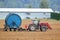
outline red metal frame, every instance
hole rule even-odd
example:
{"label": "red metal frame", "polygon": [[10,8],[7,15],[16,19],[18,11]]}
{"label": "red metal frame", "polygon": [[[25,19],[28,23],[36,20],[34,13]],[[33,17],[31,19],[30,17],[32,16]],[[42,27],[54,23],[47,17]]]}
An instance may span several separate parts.
{"label": "red metal frame", "polygon": [[50,23],[40,23],[40,26],[47,26],[48,29],[52,29],[50,25],[48,24]]}

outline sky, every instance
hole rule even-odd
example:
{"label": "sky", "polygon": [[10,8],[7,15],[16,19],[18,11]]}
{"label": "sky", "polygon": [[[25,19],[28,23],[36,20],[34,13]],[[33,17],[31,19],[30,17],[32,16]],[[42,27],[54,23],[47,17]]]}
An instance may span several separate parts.
{"label": "sky", "polygon": [[[28,7],[30,3],[32,6],[32,8],[39,8],[39,7],[41,0],[0,0],[0,8],[4,8],[2,7],[8,8],[6,7],[11,8],[27,8],[27,5]],[[57,10],[55,11],[60,11],[60,0],[48,0],[49,6],[50,9],[51,7],[54,11]]]}

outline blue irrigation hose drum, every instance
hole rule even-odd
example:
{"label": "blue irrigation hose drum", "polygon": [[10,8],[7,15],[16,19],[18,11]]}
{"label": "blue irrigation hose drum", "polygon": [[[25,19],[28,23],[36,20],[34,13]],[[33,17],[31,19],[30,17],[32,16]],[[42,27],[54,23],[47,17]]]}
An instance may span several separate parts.
{"label": "blue irrigation hose drum", "polygon": [[22,21],[20,16],[16,14],[9,14],[8,16],[7,14],[5,21],[5,25],[6,25],[10,28],[19,28],[21,25]]}

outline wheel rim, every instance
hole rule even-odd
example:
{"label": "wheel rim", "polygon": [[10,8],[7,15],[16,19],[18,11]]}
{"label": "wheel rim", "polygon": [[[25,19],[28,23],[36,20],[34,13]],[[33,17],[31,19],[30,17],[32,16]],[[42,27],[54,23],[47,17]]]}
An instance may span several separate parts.
{"label": "wheel rim", "polygon": [[42,27],[42,31],[46,31],[46,27]]}
{"label": "wheel rim", "polygon": [[36,29],[35,28],[34,26],[31,26],[31,29],[32,31]]}
{"label": "wheel rim", "polygon": [[41,29],[44,31],[47,29],[45,28]]}

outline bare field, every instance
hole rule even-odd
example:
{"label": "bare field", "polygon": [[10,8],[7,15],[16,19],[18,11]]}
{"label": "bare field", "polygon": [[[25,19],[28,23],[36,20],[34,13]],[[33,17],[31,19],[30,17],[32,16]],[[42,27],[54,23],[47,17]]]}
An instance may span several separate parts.
{"label": "bare field", "polygon": [[[32,32],[24,31],[20,32],[16,31],[18,32],[9,32],[1,31],[0,29],[0,40],[60,40],[60,21],[53,20],[49,19],[51,20],[44,19],[46,20],[41,19],[40,21],[43,22],[47,22],[51,25],[52,29],[53,30],[49,30],[49,29],[45,32],[40,32],[42,31],[38,32],[40,31]],[[23,22],[21,26],[22,27],[24,28],[25,24],[27,24],[31,23],[31,20],[24,20],[21,22]],[[0,28],[4,28],[4,20],[0,20]]]}

